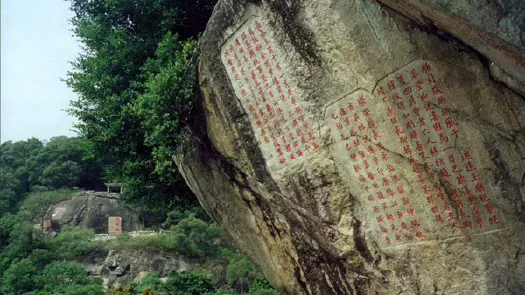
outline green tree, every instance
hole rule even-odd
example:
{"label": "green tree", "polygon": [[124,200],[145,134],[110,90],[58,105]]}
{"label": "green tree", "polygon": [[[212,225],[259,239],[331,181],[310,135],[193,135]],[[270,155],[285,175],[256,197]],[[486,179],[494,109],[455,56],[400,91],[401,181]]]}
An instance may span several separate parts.
{"label": "green tree", "polygon": [[18,217],[12,214],[8,213],[0,217],[0,251],[4,247],[8,245],[11,232],[18,221]]}
{"label": "green tree", "polygon": [[[81,265],[70,262],[62,261],[58,261],[46,265],[42,272],[37,276],[35,280],[39,290],[61,294],[95,294],[93,295],[103,294],[101,285],[102,281],[100,278],[94,278],[90,277],[85,269]],[[82,290],[87,293],[78,292]]]}
{"label": "green tree", "polygon": [[14,142],[10,141],[5,142],[0,145],[0,215],[4,214],[7,212],[14,212],[18,203],[22,200],[24,195],[30,189],[29,170],[25,164],[27,159],[41,150],[43,146],[42,142],[35,138],[32,138],[25,141]]}
{"label": "green tree", "polygon": [[[0,216],[2,216],[7,213],[11,211],[13,211],[14,208],[18,198],[16,192],[8,188],[4,188],[0,190]],[[4,175],[0,175],[0,186],[1,184],[2,183],[7,183],[8,181]]]}
{"label": "green tree", "polygon": [[2,280],[2,286],[0,290],[3,294],[23,294],[31,291],[36,287],[35,281],[35,277],[38,271],[36,267],[31,260],[27,259],[20,260],[16,260],[11,263],[9,268],[3,273]]}
{"label": "green tree", "polygon": [[162,292],[165,291],[164,284],[160,281],[159,274],[158,272],[151,272],[153,273],[148,273],[146,276],[136,288],[137,293],[145,294],[150,293],[154,290],[158,292]]}
{"label": "green tree", "polygon": [[136,285],[132,284],[128,285],[119,285],[113,289],[107,291],[109,292],[105,293],[108,295],[128,295],[137,294],[137,292],[135,290]]}
{"label": "green tree", "polygon": [[105,294],[102,289],[100,282],[94,282],[96,283],[85,285],[72,285],[64,287],[60,292],[61,293],[55,293],[56,295],[60,294],[61,295],[103,295]]}
{"label": "green tree", "polygon": [[72,263],[64,261],[58,261],[47,265],[37,279],[38,284],[41,290],[46,290],[51,291],[60,288],[65,285],[72,284],[86,284],[90,282],[86,271],[82,266]]}
{"label": "green tree", "polygon": [[279,295],[279,293],[273,289],[269,283],[264,277],[259,276],[255,278],[249,289],[249,294],[252,295]]}
{"label": "green tree", "polygon": [[180,137],[181,124],[187,111],[191,109],[192,89],[187,85],[194,85],[194,67],[189,66],[195,47],[193,39],[204,29],[216,0],[182,1],[158,0],[71,0],[71,7],[75,15],[73,19],[74,33],[84,45],[85,52],[73,63],[74,70],[68,74],[67,84],[79,95],[79,99],[71,104],[70,113],[78,118],[79,122],[76,126],[82,136],[87,139],[93,155],[107,163],[106,175],[108,179],[126,183],[126,198],[139,206],[146,222],[162,222],[166,213],[176,206],[192,206],[197,202],[172,165],[171,156]]}
{"label": "green tree", "polygon": [[59,136],[51,139],[48,144],[30,157],[26,162],[26,167],[30,170],[29,179],[31,186],[43,185],[54,188],[58,188],[78,186],[89,189],[99,189],[103,187],[101,179],[101,161],[94,159],[90,153],[88,143],[83,139],[76,137],[71,137]]}
{"label": "green tree", "polygon": [[214,257],[218,254],[220,249],[219,242],[224,235],[224,233],[216,223],[209,223],[197,218],[192,212],[188,217],[181,220],[177,225],[172,227],[173,234],[176,238],[177,244],[179,249],[182,253],[192,257],[207,258]]}
{"label": "green tree", "polygon": [[42,184],[50,187],[61,188],[68,187],[72,187],[78,185],[80,178],[81,169],[79,164],[72,161],[66,161],[61,163],[54,162],[51,164],[45,167],[42,173]]}
{"label": "green tree", "polygon": [[21,180],[26,186],[19,189],[26,191],[29,189],[27,181],[27,171],[21,170],[20,169],[25,167],[25,163],[28,158],[37,153],[42,149],[43,145],[41,141],[35,138],[32,138],[25,141],[14,142],[10,141],[5,142],[0,145],[0,167],[2,168],[2,172],[6,172],[13,173],[14,177]]}
{"label": "green tree", "polygon": [[178,37],[168,32],[159,43],[155,59],[149,59],[144,67],[144,72],[148,75],[148,79],[145,83],[146,88],[145,93],[139,96],[135,108],[145,133],[145,144],[152,148],[152,155],[155,162],[155,171],[162,177],[174,177],[171,182],[176,182],[180,180],[174,166],[172,158],[173,153],[182,140],[182,125],[187,119],[193,108],[195,77],[194,61],[190,60],[196,53],[196,41],[180,42]]}
{"label": "green tree", "polygon": [[171,272],[166,283],[164,287],[166,291],[170,294],[181,295],[195,295],[206,294],[215,291],[215,287],[213,285],[210,278],[206,276],[201,274],[191,273],[185,273]]}
{"label": "green tree", "polygon": [[56,238],[48,239],[44,240],[45,247],[51,251],[56,259],[74,260],[85,256],[90,252],[97,249],[102,245],[98,242],[93,240],[95,235],[93,230],[77,227],[65,227]]}
{"label": "green tree", "polygon": [[241,293],[246,292],[249,288],[250,284],[254,281],[258,274],[253,265],[247,256],[239,254],[233,254],[230,259],[227,270],[227,280],[228,284]]}
{"label": "green tree", "polygon": [[4,248],[0,254],[0,274],[10,266],[15,259],[23,259],[28,257],[31,253],[33,249],[38,248],[42,245],[42,237],[33,231],[32,224],[18,216],[16,217],[17,222],[13,225],[9,235],[8,245]]}
{"label": "green tree", "polygon": [[104,187],[101,178],[101,171],[102,161],[94,159],[89,151],[89,144],[81,138],[60,136],[52,138],[45,147],[42,142],[34,138],[25,141],[13,142],[9,141],[0,145],[0,216],[8,212],[15,212],[28,192],[35,189],[40,190],[44,187],[57,188],[78,186],[88,189],[99,189]]}

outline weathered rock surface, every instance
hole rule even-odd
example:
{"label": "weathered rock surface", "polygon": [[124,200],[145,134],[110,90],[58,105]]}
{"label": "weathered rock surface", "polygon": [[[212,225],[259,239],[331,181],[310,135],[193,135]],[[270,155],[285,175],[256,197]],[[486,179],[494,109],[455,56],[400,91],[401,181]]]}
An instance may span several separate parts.
{"label": "weathered rock surface", "polygon": [[[201,41],[200,82],[204,128],[194,130],[185,150],[175,158],[182,174],[205,208],[262,270],[271,283],[285,294],[525,294],[525,115],[523,49],[523,1],[489,1],[492,5],[480,6],[484,1],[398,1],[380,0],[264,1],[239,1],[223,0],[218,3]],[[479,10],[480,20],[499,15],[494,22],[476,20]],[[502,11],[494,12],[494,5],[501,7]]]}
{"label": "weathered rock surface", "polygon": [[108,234],[108,217],[122,217],[122,231],[126,232],[140,230],[142,227],[137,213],[126,205],[123,201],[119,200],[118,195],[111,194],[100,192],[82,192],[71,199],[59,203],[49,208],[44,219],[51,221],[56,231],[61,225],[77,226],[91,228],[98,234]]}
{"label": "weathered rock surface", "polygon": [[94,253],[82,261],[82,265],[86,268],[90,275],[100,277],[104,280],[105,284],[109,286],[113,286],[117,284],[122,284],[139,283],[148,273],[157,272],[161,278],[167,277],[169,273],[173,271],[180,272],[194,272],[206,274],[211,277],[215,286],[220,287],[226,284],[226,279],[227,261],[223,260],[209,260],[203,263],[197,259],[191,259],[180,255],[176,253],[161,253],[150,251],[146,249],[137,251],[125,250],[120,251],[110,250],[106,253]]}

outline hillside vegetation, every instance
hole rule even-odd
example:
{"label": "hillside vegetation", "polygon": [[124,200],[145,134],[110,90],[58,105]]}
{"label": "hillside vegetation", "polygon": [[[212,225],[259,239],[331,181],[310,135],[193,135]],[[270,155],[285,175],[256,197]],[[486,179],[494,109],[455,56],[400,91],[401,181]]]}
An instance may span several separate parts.
{"label": "hillside vegetation", "polygon": [[[114,240],[104,241],[97,240],[92,229],[65,226],[55,238],[32,226],[40,223],[49,207],[61,201],[69,199],[78,194],[79,190],[63,187],[59,189],[41,184],[32,186],[32,190],[21,194],[0,217],[0,294],[170,294],[277,294],[268,284],[245,256],[235,252],[224,233],[198,206],[184,211],[177,209],[166,215],[164,223],[154,225],[158,228],[169,229],[164,234],[153,236],[133,237],[123,234]],[[222,260],[227,264],[227,285],[221,288],[231,292],[225,293],[212,284],[211,278],[204,274],[194,273],[170,273],[167,281],[163,284],[156,273],[151,274],[139,284],[128,283],[114,289],[104,290],[102,279],[90,276],[80,263],[87,257],[96,253],[105,253],[110,250],[133,252],[148,251],[160,253],[173,253],[204,262],[211,259]],[[0,150],[3,159],[7,154],[3,148],[13,143],[7,143]],[[60,160],[55,160],[55,165],[62,166]],[[20,177],[16,182],[23,182]],[[67,141],[62,137],[62,143]],[[66,157],[62,161],[69,161]]]}

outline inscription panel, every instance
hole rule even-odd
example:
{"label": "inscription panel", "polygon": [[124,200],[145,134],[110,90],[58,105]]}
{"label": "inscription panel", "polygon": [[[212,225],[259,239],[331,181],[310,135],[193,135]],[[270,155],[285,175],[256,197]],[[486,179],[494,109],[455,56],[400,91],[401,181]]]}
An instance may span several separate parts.
{"label": "inscription panel", "polygon": [[118,234],[122,232],[122,218],[120,217],[108,217],[108,234]]}
{"label": "inscription panel", "polygon": [[[340,166],[352,187],[364,188],[359,197],[371,228],[380,242],[387,246],[401,244],[429,238],[436,239],[460,235],[462,231],[476,233],[501,228],[502,220],[490,198],[491,192],[481,179],[474,159],[469,150],[459,147],[458,143],[464,135],[456,117],[446,103],[450,98],[440,79],[435,65],[426,61],[416,61],[381,80],[372,94],[362,91],[357,91],[328,107],[326,116],[329,121]],[[387,150],[381,141],[386,138],[391,151]]]}
{"label": "inscription panel", "polygon": [[499,228],[501,221],[489,196],[488,188],[480,178],[476,164],[469,150],[457,148],[457,142],[467,135],[462,133],[457,119],[446,103],[451,98],[440,78],[436,66],[429,61],[416,61],[382,80],[376,89],[376,93],[386,104],[387,111],[403,149],[404,156],[410,159],[413,164],[413,172],[417,174],[425,195],[425,199],[435,222],[459,230],[474,231]]}
{"label": "inscription panel", "polygon": [[385,138],[387,118],[383,116],[383,106],[381,100],[365,91],[358,90],[335,103],[327,109],[326,116],[330,123],[332,136],[335,140],[335,154],[338,155],[336,161],[339,167],[343,172],[344,178],[358,195],[363,212],[368,218],[368,223],[375,236],[380,238],[380,242],[390,245],[423,239],[428,225],[425,215],[419,214],[426,209],[420,199],[412,197],[414,189],[409,182],[409,177],[401,168],[402,158],[386,149],[382,142]]}
{"label": "inscription panel", "polygon": [[226,69],[236,95],[248,115],[257,139],[269,168],[277,169],[298,160],[319,149],[318,140],[314,131],[312,118],[304,109],[305,103],[301,99],[298,87],[288,76],[284,68],[282,60],[283,51],[275,41],[269,28],[264,21],[258,18],[252,18],[242,25],[221,47],[221,59]]}

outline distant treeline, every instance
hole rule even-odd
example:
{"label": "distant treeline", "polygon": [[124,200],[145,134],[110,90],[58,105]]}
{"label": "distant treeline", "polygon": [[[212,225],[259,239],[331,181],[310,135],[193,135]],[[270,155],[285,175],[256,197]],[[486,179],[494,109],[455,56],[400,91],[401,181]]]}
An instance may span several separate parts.
{"label": "distant treeline", "polygon": [[52,138],[47,144],[35,138],[16,142],[7,141],[0,145],[0,216],[7,212],[14,212],[27,193],[31,191],[41,191],[53,189],[79,187],[84,189],[95,190],[104,189],[104,184],[101,178],[102,170],[102,162],[94,158],[89,154],[86,141],[80,138],[60,136]]}

